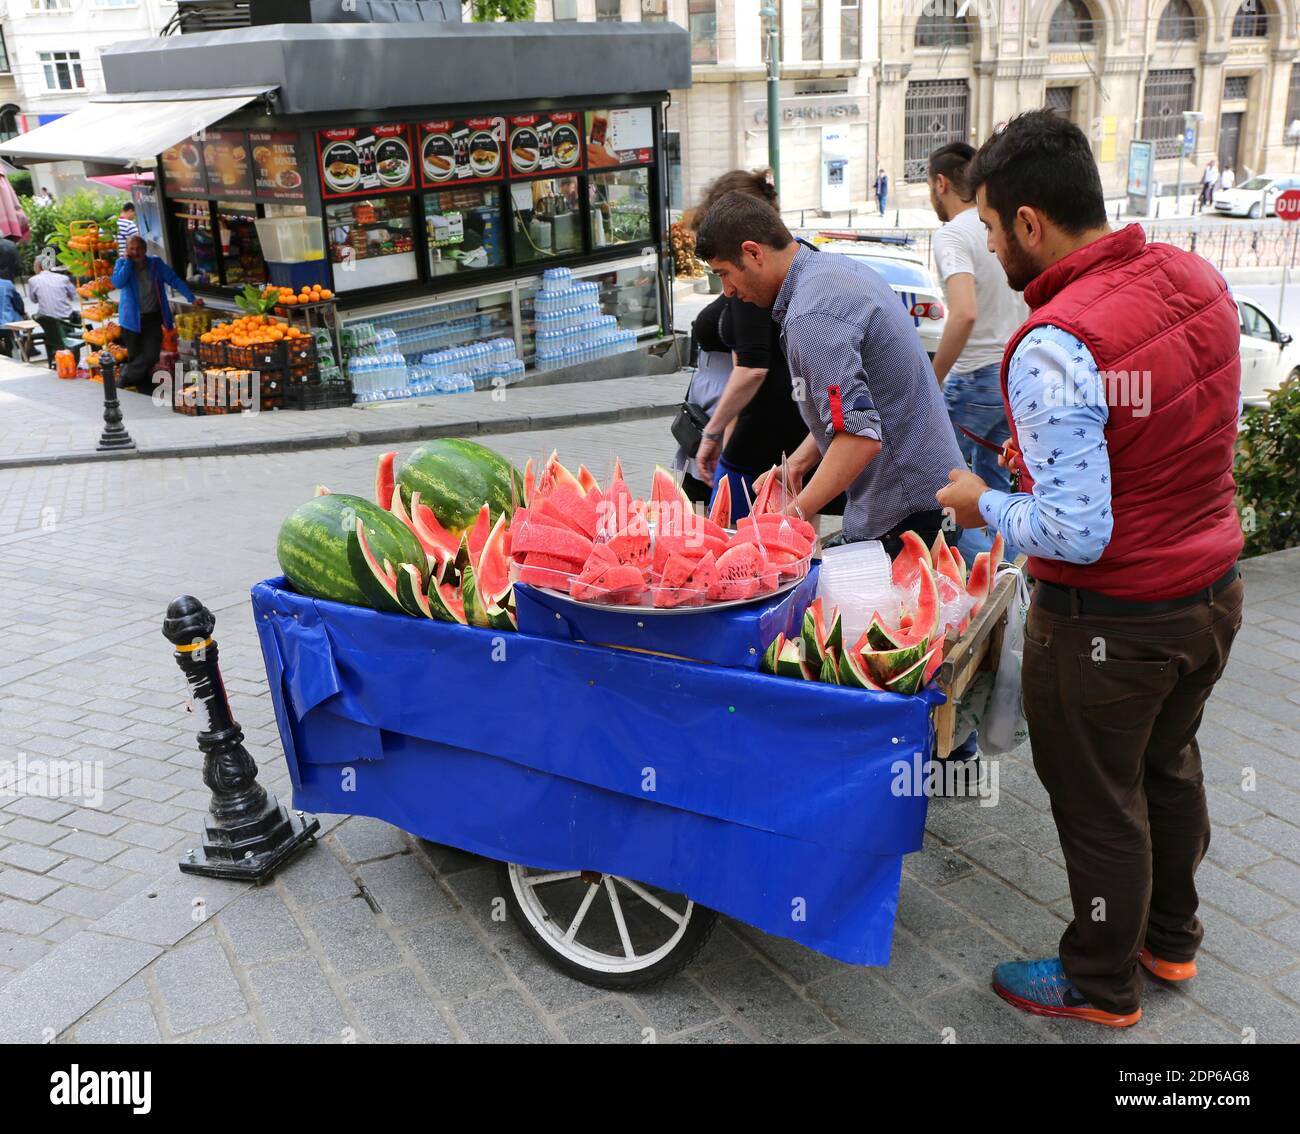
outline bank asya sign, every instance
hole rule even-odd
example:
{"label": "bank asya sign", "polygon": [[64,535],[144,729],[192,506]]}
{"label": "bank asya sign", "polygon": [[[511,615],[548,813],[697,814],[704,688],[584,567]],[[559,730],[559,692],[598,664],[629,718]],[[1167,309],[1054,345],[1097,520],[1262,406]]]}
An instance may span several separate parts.
{"label": "bank asya sign", "polygon": [[[794,124],[866,120],[860,103],[853,101],[836,103],[798,103],[783,105],[780,110],[780,117],[783,123]],[[766,105],[761,105],[754,111],[754,121],[760,125],[766,125],[767,121]]]}

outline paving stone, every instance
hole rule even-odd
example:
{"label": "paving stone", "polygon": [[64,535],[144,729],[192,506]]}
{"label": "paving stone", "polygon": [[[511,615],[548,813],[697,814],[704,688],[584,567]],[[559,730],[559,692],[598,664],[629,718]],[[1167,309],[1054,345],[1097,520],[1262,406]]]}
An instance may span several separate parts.
{"label": "paving stone", "polygon": [[921,852],[907,855],[904,860],[904,873],[935,887],[941,887],[971,874],[973,870],[971,862],[959,851],[943,845],[932,835],[927,833],[923,839],[923,847]]}
{"label": "paving stone", "polygon": [[1023,955],[1016,946],[1006,944],[981,927],[968,921],[962,925],[925,939],[944,960],[962,973],[977,986],[986,986],[990,984],[994,967],[1002,961],[1017,959]]}
{"label": "paving stone", "polygon": [[249,1008],[222,946],[217,941],[208,941],[174,950],[163,956],[152,969],[162,996],[168,1027],[177,1035],[203,1027],[211,1026],[245,1014]]}
{"label": "paving stone", "polygon": [[238,962],[245,967],[303,951],[306,947],[306,941],[278,892],[272,888],[259,888],[250,891],[224,909],[219,916],[219,923],[230,941]]}
{"label": "paving stone", "polygon": [[43,934],[63,916],[61,913],[47,908],[13,900],[0,899],[0,931],[37,936]]}
{"label": "paving stone", "polygon": [[65,883],[58,891],[44,898],[42,904],[50,908],[94,920],[101,917],[117,907],[122,899],[118,896]]}
{"label": "paving stone", "polygon": [[39,874],[48,871],[65,860],[65,856],[43,848],[19,843],[12,843],[0,848],[0,864],[16,867],[32,873]]}
{"label": "paving stone", "polygon": [[1229,970],[1214,957],[1203,953],[1198,959],[1198,977],[1188,985],[1187,996],[1211,1012],[1241,1038],[1244,1029],[1252,1029],[1257,1043],[1300,1043],[1300,1013],[1248,979]]}
{"label": "paving stone", "polygon": [[698,984],[684,976],[679,975],[659,984],[635,991],[636,1006],[655,1030],[659,1040],[722,1018],[722,1009]]}
{"label": "paving stone", "polygon": [[1256,977],[1267,977],[1283,971],[1296,963],[1295,954],[1255,930],[1244,927],[1212,907],[1202,907],[1198,913],[1206,929],[1202,947],[1234,969]]}
{"label": "paving stone", "polygon": [[178,874],[155,884],[119,905],[95,925],[98,932],[166,946],[174,945],[245,892],[245,884],[187,874]]}
{"label": "paving stone", "polygon": [[671,1042],[675,1044],[751,1044],[756,1042],[734,1023],[725,1020],[713,1023],[691,1032],[673,1038]]}
{"label": "paving stone", "polygon": [[[123,785],[121,790],[124,794],[159,803],[167,801],[175,802],[175,798],[182,789],[179,785],[137,778],[129,781]],[[119,813],[124,813],[119,807]],[[206,794],[204,806],[206,808]]]}
{"label": "paving stone", "polygon": [[800,998],[763,963],[755,959],[706,971],[701,978],[703,984],[712,994],[733,1006],[735,1012],[762,1038],[776,1042],[803,1042],[833,1030],[834,1026],[815,1004]]}
{"label": "paving stone", "polygon": [[990,989],[963,985],[941,995],[925,1000],[916,1006],[916,1010],[933,1025],[934,1030],[943,1038],[949,1028],[957,1044],[1018,1043],[1041,1043],[1045,1033],[1035,1020],[1001,1000]]}
{"label": "paving stone", "polygon": [[1015,942],[1031,956],[1048,956],[1057,945],[1066,924],[1047,910],[985,875],[977,875],[960,881],[945,889],[944,896],[974,917],[987,923],[1004,936]]}
{"label": "paving stone", "polygon": [[32,796],[21,796],[8,800],[4,805],[3,812],[5,813],[53,823],[73,810],[73,806],[60,800],[31,795]]}
{"label": "paving stone", "polygon": [[0,895],[37,903],[64,884],[59,880],[12,867],[0,867]]}
{"label": "paving stone", "polygon": [[0,930],[0,964],[12,970],[21,970],[41,959],[50,949],[49,942]]}
{"label": "paving stone", "polygon": [[0,1043],[41,1043],[63,1032],[101,1001],[118,986],[162,953],[155,946],[87,931],[75,935],[6,983],[4,990],[5,1010],[0,1015]]}
{"label": "paving stone", "polygon": [[417,856],[408,854],[364,865],[358,869],[361,879],[384,913],[396,925],[406,925],[452,912],[453,908],[451,901],[424,867]]}
{"label": "paving stone", "polygon": [[255,1021],[248,1017],[209,1029],[192,1033],[184,1037],[183,1042],[199,1045],[243,1045],[258,1044],[263,1042]]}
{"label": "paving stone", "polygon": [[9,818],[0,814],[0,818],[7,818],[0,830],[0,835],[11,840],[46,846],[67,835],[67,830],[47,822],[28,819],[23,817]]}
{"label": "paving stone", "polygon": [[50,845],[53,850],[73,856],[91,859],[98,862],[106,862],[125,849],[127,845],[117,840],[79,831],[74,831],[64,834],[63,838]]}
{"label": "paving stone", "polygon": [[136,822],[129,824],[118,831],[114,837],[124,842],[140,846],[160,852],[177,848],[183,842],[194,842],[193,837],[170,827],[155,827],[145,823]]}
{"label": "paving stone", "polygon": [[638,1044],[655,1041],[656,1032],[633,1014],[623,1000],[611,998],[593,1004],[561,1017],[556,1023],[569,1042],[584,1044]]}
{"label": "paving stone", "polygon": [[319,843],[298,855],[284,868],[277,873],[277,881],[299,905],[308,906],[357,894],[357,886],[327,846]]}
{"label": "paving stone", "polygon": [[75,1042],[85,1044],[151,1044],[163,1042],[153,1011],[146,1001],[131,1001],[97,1011],[75,1029]]}
{"label": "paving stone", "polygon": [[1203,901],[1212,903],[1246,924],[1255,925],[1288,911],[1287,903],[1241,878],[1230,875],[1213,864],[1203,862],[1196,874],[1197,893]]}
{"label": "paving stone", "polygon": [[1208,1015],[1199,1011],[1186,1014],[1162,1028],[1159,1034],[1162,1042],[1172,1044],[1229,1044],[1242,1042],[1240,1035],[1230,1030]]}
{"label": "paving stone", "polygon": [[735,923],[734,927],[737,934],[771,961],[774,966],[782,971],[797,985],[804,985],[848,967],[845,963],[791,940],[775,936],[741,923]]}
{"label": "paving stone", "polygon": [[422,839],[415,839],[416,846],[422,851],[438,873],[444,876],[479,867],[488,861],[479,856],[462,851],[457,848],[429,842]]}
{"label": "paving stone", "polygon": [[869,968],[854,968],[818,982],[807,990],[811,1000],[822,1008],[826,1016],[869,1042],[912,1043],[932,1043],[938,1040],[938,1030],[917,1017],[880,978],[880,970]]}
{"label": "paving stone", "polygon": [[477,994],[456,1007],[454,1014],[462,1030],[472,1043],[548,1043],[556,1041],[539,1018],[518,993],[510,989],[496,989]]}
{"label": "paving stone", "polygon": [[129,801],[116,809],[115,814],[150,824],[159,825],[170,824],[184,821],[188,816],[184,810],[171,804],[159,803],[143,798]]}
{"label": "paving stone", "polygon": [[355,1032],[324,975],[312,957],[306,956],[274,962],[249,970],[249,982],[259,1001],[273,1041],[277,1043],[307,1043],[340,1042]]}
{"label": "paving stone", "polygon": [[508,981],[507,971],[490,949],[460,917],[444,917],[433,922],[408,929],[403,935],[403,942],[432,988],[445,1000],[458,1000]]}
{"label": "paving stone", "polygon": [[134,876],[128,871],[114,866],[98,864],[76,859],[69,859],[49,871],[49,876],[97,889],[106,889]]}
{"label": "paving stone", "polygon": [[394,965],[401,959],[397,946],[378,924],[368,904],[359,896],[349,900],[314,908],[309,915],[310,926],[319,941],[325,958],[340,977],[347,978],[365,972]]}
{"label": "paving stone", "polygon": [[1207,859],[1231,873],[1249,868],[1267,860],[1271,857],[1271,852],[1227,829],[1217,828],[1212,831],[1211,843],[1206,855]]}
{"label": "paving stone", "polygon": [[1033,899],[1046,904],[1070,894],[1065,870],[1006,836],[999,833],[964,845],[962,853],[1002,878]]}
{"label": "paving stone", "polygon": [[895,932],[889,964],[879,970],[880,979],[893,988],[906,1003],[948,991],[963,981],[960,970],[947,964],[945,958],[925,949],[919,940],[902,930]]}
{"label": "paving stone", "polygon": [[409,847],[406,837],[401,830],[383,821],[368,817],[358,816],[350,819],[337,827],[332,835],[351,862],[359,862],[380,858],[407,851]]}
{"label": "paving stone", "polygon": [[1248,880],[1294,903],[1300,900],[1300,867],[1284,859],[1274,859],[1246,871],[1245,876]]}
{"label": "paving stone", "polygon": [[85,808],[79,808],[68,811],[59,821],[60,826],[104,836],[112,835],[126,824],[129,820],[102,811]]}
{"label": "paving stone", "polygon": [[351,982],[346,987],[347,996],[371,1039],[378,1043],[454,1043],[455,1037],[433,1001],[410,969],[398,969],[393,971],[373,974]]}
{"label": "paving stone", "polygon": [[905,873],[900,888],[897,921],[925,940],[933,935],[968,924],[965,914],[954,905],[927,888]]}

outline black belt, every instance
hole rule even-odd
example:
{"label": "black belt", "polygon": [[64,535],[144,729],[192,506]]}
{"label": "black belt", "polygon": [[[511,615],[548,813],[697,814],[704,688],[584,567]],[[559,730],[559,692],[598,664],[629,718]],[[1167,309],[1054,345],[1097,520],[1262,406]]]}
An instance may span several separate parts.
{"label": "black belt", "polygon": [[1207,587],[1177,599],[1147,602],[1123,600],[1094,591],[1070,587],[1041,580],[1036,581],[1034,602],[1046,611],[1066,616],[1085,615],[1143,616],[1171,612],[1201,602],[1207,602],[1239,577],[1238,565],[1234,563],[1222,576]]}

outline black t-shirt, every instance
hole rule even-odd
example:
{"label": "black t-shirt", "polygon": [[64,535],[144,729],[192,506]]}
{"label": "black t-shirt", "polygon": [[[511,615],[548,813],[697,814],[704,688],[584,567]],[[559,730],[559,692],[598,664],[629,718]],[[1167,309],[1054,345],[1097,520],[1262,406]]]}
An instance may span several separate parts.
{"label": "black t-shirt", "polygon": [[766,370],[767,374],[753,398],[740,414],[723,455],[729,465],[756,475],[779,463],[782,453],[792,454],[807,436],[807,428],[792,397],[790,376],[777,325],[767,310],[743,301],[723,298],[727,300],[720,313],[719,335],[726,349],[734,351],[738,365]]}

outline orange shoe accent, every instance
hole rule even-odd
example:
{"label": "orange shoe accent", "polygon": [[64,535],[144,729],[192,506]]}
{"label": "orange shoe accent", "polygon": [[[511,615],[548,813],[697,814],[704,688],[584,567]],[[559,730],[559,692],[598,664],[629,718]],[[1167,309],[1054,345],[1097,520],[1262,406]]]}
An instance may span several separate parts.
{"label": "orange shoe accent", "polygon": [[991,987],[999,997],[1023,1011],[1042,1016],[1078,1019],[1114,1028],[1125,1028],[1133,1026],[1140,1020],[1142,1013],[1140,1008],[1133,1013],[1120,1015],[1089,1007],[1074,1008],[1066,1006],[1047,1005],[1021,998],[994,982]]}
{"label": "orange shoe accent", "polygon": [[1197,967],[1194,960],[1187,962],[1172,962],[1155,957],[1148,949],[1142,948],[1137,956],[1140,964],[1152,974],[1162,980],[1175,983],[1193,979],[1197,974]]}

